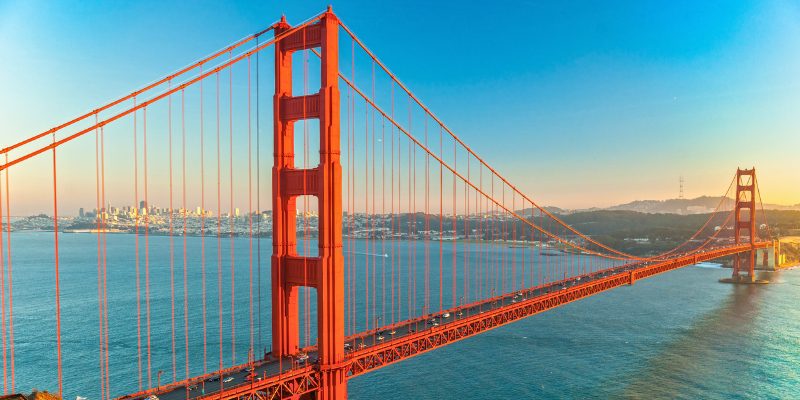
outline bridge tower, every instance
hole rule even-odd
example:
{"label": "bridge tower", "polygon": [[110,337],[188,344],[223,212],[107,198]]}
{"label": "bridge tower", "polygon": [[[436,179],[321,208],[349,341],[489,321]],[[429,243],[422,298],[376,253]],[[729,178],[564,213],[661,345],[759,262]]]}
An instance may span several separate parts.
{"label": "bridge tower", "polygon": [[[283,18],[275,27],[275,36],[281,38],[275,44],[274,147],[273,186],[273,254],[271,259],[272,297],[273,356],[280,357],[299,352],[298,287],[316,288],[318,313],[317,329],[319,365],[321,380],[317,399],[346,399],[346,385],[344,361],[344,260],[342,252],[342,169],[340,159],[340,132],[338,74],[338,20],[329,7],[319,21],[286,35],[292,29]],[[318,257],[298,256],[296,240],[296,197],[305,195],[317,196],[318,202]],[[321,57],[321,87],[318,93],[294,97],[292,90],[292,52],[318,47]],[[294,122],[304,119],[318,119],[320,132],[319,145],[319,166],[307,169],[295,168],[294,143]]]}
{"label": "bridge tower", "polygon": [[[734,239],[736,244],[742,243],[742,239],[741,234],[742,230],[746,230],[750,246],[754,245],[756,237],[755,202],[756,179],[755,168],[750,169],[737,169],[736,180],[735,216]],[[741,265],[741,256],[737,253],[734,258],[732,281],[744,281],[755,282],[755,273],[756,251],[752,248],[749,253],[749,262],[747,266],[747,276],[740,275]]]}

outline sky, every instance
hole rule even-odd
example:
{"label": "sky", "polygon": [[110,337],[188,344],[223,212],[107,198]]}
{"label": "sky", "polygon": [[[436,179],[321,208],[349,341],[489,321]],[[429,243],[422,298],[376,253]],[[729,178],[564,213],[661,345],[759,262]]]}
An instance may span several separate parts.
{"label": "sky", "polygon": [[[676,198],[683,175],[685,197],[723,194],[737,167],[756,167],[764,203],[800,204],[800,4],[796,1],[702,1],[516,2],[343,1],[332,4],[335,12],[443,121],[481,156],[540,204],[571,208],[613,205],[635,200]],[[283,14],[294,24],[325,10],[327,1],[78,1],[0,0],[0,147],[4,147],[91,110],[273,23]],[[23,201],[31,209],[46,208],[48,203],[32,197]]]}

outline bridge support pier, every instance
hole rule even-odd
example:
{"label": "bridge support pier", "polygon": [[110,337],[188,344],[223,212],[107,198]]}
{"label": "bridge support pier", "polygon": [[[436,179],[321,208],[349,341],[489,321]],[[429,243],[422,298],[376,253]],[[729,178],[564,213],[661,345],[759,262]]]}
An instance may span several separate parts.
{"label": "bridge support pier", "polygon": [[777,270],[780,268],[781,256],[781,252],[780,241],[778,240],[774,240],[773,245],[773,255],[774,269]]}
{"label": "bridge support pier", "polygon": [[[732,278],[719,280],[724,283],[737,283],[756,284],[769,283],[765,280],[757,280],[755,276],[755,268],[757,259],[756,238],[757,233],[756,228],[755,200],[756,188],[756,181],[755,168],[751,169],[737,169],[736,182],[735,214],[734,241],[736,245],[742,244],[742,230],[746,231],[749,242],[750,250],[746,251],[747,255],[746,275],[741,274],[742,266],[742,253],[734,254]],[[763,261],[766,266],[769,259],[765,250]]]}
{"label": "bridge support pier", "polygon": [[[737,169],[736,180],[735,216],[734,237],[735,244],[740,244],[742,230],[747,231],[750,245],[753,246],[755,242],[755,191],[756,183],[755,169]],[[755,282],[755,264],[756,258],[755,249],[749,250],[749,262],[747,266],[747,276],[740,275],[741,265],[741,255],[737,254],[734,259],[732,281],[737,282],[745,281],[750,282]]]}
{"label": "bridge support pier", "polygon": [[[286,35],[292,28],[283,20],[275,26],[275,35],[280,38],[275,44],[276,77],[274,103],[274,142],[275,160],[273,171],[273,251],[272,259],[273,356],[280,357],[295,354],[299,351],[297,287],[315,288],[317,292],[317,345],[319,376],[319,388],[316,399],[345,399],[347,395],[344,343],[344,263],[342,243],[342,169],[340,159],[340,95],[338,87],[338,20],[329,8],[317,22]],[[296,197],[305,195],[317,196],[318,202],[318,257],[298,256],[296,242]],[[321,87],[318,93],[299,96],[292,95],[292,52],[319,47],[321,59]],[[294,123],[299,120],[319,119],[319,166],[308,169],[297,169],[294,164]]]}

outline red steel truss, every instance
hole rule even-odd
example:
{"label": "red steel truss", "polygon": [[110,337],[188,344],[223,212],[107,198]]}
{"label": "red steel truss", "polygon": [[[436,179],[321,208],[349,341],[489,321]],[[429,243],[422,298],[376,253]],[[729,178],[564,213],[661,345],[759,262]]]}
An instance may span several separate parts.
{"label": "red steel truss", "polygon": [[[701,262],[756,249],[764,249],[772,247],[772,242],[756,242],[751,246],[750,244],[733,246],[695,254],[632,269],[624,273],[616,273],[610,276],[595,279],[560,290],[559,284],[550,285],[556,288],[555,292],[508,305],[438,327],[419,332],[413,335],[355,352],[350,355],[351,364],[349,370],[350,376],[356,376],[403,360],[516,321],[623,285],[631,285],[639,280]],[[488,300],[482,303],[491,303],[500,300],[497,298]]]}

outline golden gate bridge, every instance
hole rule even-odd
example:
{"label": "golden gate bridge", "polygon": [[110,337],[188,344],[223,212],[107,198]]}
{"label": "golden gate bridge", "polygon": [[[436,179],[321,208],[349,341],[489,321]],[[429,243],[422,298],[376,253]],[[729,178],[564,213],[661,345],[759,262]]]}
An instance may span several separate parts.
{"label": "golden gate bridge", "polygon": [[[12,198],[52,199],[53,246],[40,251],[52,253],[55,358],[41,357],[42,369],[50,365],[57,377],[59,395],[64,393],[64,368],[70,368],[74,356],[62,350],[61,316],[71,310],[61,302],[61,282],[71,280],[61,256],[67,246],[59,227],[65,201],[87,198],[97,205],[91,233],[96,237],[96,253],[87,255],[96,263],[97,345],[97,397],[184,399],[347,398],[347,380],[570,302],[699,262],[733,256],[733,283],[754,282],[758,251],[766,264],[775,245],[763,212],[754,169],[738,169],[716,209],[689,239],[665,253],[642,256],[619,251],[571,227],[522,192],[445,125],[330,9],[293,27],[284,19],[123,97],[2,150],[0,185],[0,217],[6,228],[0,244],[4,392],[15,392],[15,344],[26,339],[14,336]],[[109,268],[117,255],[108,251],[109,235],[124,225],[106,206],[113,197],[139,205],[126,211],[131,234],[120,239],[133,249],[124,269],[134,275],[136,317],[124,318],[125,328],[137,332],[134,357],[113,360],[114,327],[108,315],[131,315],[135,310],[113,306],[117,289],[108,283],[120,269]],[[261,294],[262,237],[271,237],[269,295]],[[168,236],[169,260],[152,258],[155,236]],[[153,329],[169,324],[168,352],[156,348]],[[168,321],[158,320],[152,309],[154,301],[170,301]],[[269,297],[271,324],[261,332],[261,297]],[[114,363],[136,363],[137,377],[114,372]],[[261,138],[262,114],[272,121],[273,141]],[[262,167],[261,154],[266,149],[274,153],[270,175]],[[169,269],[169,282],[152,279],[153,268]],[[169,285],[169,298],[153,299],[153,288]],[[168,204],[166,216],[156,214],[150,204]],[[202,282],[198,288],[187,277],[199,273]],[[190,352],[190,344],[202,342],[202,352]],[[165,379],[155,365],[170,365]],[[260,347],[263,338],[272,338],[267,352]],[[265,86],[273,96],[261,99]],[[188,300],[200,292],[200,304]],[[272,202],[266,212],[261,197]],[[235,279],[247,275],[244,287]]]}

